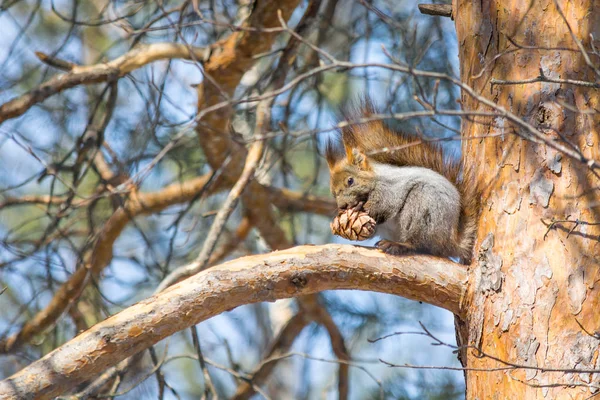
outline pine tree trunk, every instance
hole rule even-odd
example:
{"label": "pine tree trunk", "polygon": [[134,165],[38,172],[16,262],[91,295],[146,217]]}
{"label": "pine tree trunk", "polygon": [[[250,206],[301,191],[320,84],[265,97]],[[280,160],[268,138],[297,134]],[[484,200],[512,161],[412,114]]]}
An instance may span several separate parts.
{"label": "pine tree trunk", "polygon": [[[465,156],[478,167],[478,175],[486,178],[486,197],[479,229],[479,244],[484,243],[474,275],[480,274],[471,290],[468,321],[469,343],[483,351],[483,357],[471,348],[467,352],[467,367],[475,369],[467,373],[467,399],[538,399],[587,398],[600,389],[600,374],[543,371],[544,368],[573,369],[600,369],[600,226],[588,224],[600,222],[599,179],[584,163],[562,155],[548,144],[529,141],[518,136],[532,136],[529,131],[510,122],[510,118],[477,116],[463,122],[463,136],[479,138],[464,141]],[[585,159],[600,159],[599,140],[600,118],[595,110],[600,110],[598,88],[557,82],[511,83],[497,81],[520,81],[534,78],[596,82],[599,78],[586,61],[573,35],[588,52],[592,65],[600,65],[600,58],[592,54],[590,35],[600,40],[600,2],[589,0],[526,1],[520,0],[454,0],[453,11],[457,30],[462,81],[474,88],[475,92],[522,118],[542,133],[542,138],[569,149],[578,148]],[[463,110],[487,112],[492,110],[463,91],[461,101]],[[491,357],[534,368],[480,371],[507,366]]]}

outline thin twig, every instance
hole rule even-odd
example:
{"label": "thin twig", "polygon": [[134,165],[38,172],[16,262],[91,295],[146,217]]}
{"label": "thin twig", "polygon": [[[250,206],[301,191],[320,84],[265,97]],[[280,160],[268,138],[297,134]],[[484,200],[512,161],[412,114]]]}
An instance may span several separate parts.
{"label": "thin twig", "polygon": [[204,378],[205,391],[201,400],[208,399],[212,394],[212,398],[217,399],[219,398],[204,359],[202,352],[197,330],[197,325],[190,327],[193,344],[195,348],[198,359]]}

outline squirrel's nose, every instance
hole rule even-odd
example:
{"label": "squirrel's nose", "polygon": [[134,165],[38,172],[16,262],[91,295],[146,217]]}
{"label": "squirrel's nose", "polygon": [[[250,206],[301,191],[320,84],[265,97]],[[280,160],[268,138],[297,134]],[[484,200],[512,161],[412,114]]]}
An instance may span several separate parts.
{"label": "squirrel's nose", "polygon": [[343,209],[341,210],[348,208],[348,204],[347,202],[339,201],[337,203],[339,209]]}

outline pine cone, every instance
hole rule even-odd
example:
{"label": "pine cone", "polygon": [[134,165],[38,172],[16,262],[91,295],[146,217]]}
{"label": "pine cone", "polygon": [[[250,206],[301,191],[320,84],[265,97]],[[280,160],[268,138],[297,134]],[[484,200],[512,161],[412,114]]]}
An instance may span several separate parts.
{"label": "pine cone", "polygon": [[332,233],[349,240],[355,240],[360,241],[368,239],[374,235],[376,222],[373,218],[369,216],[367,212],[354,209],[348,209],[346,210],[342,210],[334,219],[330,225]]}

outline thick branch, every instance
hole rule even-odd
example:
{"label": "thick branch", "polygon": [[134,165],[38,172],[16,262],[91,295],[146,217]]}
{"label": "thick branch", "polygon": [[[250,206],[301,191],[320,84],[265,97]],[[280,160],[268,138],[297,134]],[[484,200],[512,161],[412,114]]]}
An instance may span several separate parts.
{"label": "thick branch", "polygon": [[[198,87],[198,111],[226,100],[233,95],[243,76],[257,62],[254,56],[269,50],[278,34],[272,33],[249,31],[237,31],[215,45],[215,50],[204,65],[205,74],[211,78],[203,81]],[[240,161],[233,160],[237,168],[232,168],[228,171],[231,175],[230,180],[235,181],[242,168],[244,158],[240,156],[246,151],[240,146],[231,140],[227,133],[227,125],[231,115],[232,109],[228,107],[208,114],[204,117],[202,123],[197,126],[199,140],[210,165],[215,169],[219,168],[229,152],[238,152]],[[252,28],[270,28],[279,26],[277,12],[281,11],[283,18],[287,20],[299,4],[299,0],[289,0],[274,2],[260,0],[256,2],[254,9],[246,25]]]}
{"label": "thick branch", "polygon": [[[136,356],[131,357],[112,368],[107,370],[82,391],[76,394],[77,397],[85,399],[101,390],[106,384],[122,371],[127,371],[140,360],[142,352]],[[245,216],[240,223],[236,230],[229,239],[213,252],[209,261],[209,265],[213,265],[221,261],[227,255],[238,246],[240,242],[244,240],[252,227],[249,218]]]}
{"label": "thick branch", "polygon": [[240,258],[202,272],[181,282],[150,298],[140,302],[98,324],[19,372],[0,383],[0,397],[25,399],[30,398],[42,399],[59,395],[83,381],[92,377],[124,359],[181,330],[240,305],[300,296],[327,290],[342,289],[358,289],[394,294],[436,305],[465,316],[459,305],[466,289],[467,272],[465,267],[447,260],[426,256],[392,257],[375,250],[345,245],[327,245],[323,246],[301,246],[283,251]]}
{"label": "thick branch", "polygon": [[29,108],[55,94],[78,85],[84,85],[117,79],[138,68],[155,61],[165,59],[203,59],[206,49],[190,47],[180,43],[156,43],[136,47],[125,54],[109,62],[88,66],[74,66],[70,72],[56,75],[38,87],[0,106],[0,123],[19,116],[26,112]]}
{"label": "thick branch", "polygon": [[[84,268],[80,268],[62,285],[58,288],[53,298],[47,306],[37,314],[28,320],[19,331],[8,338],[0,341],[0,353],[12,351],[54,323],[78,296],[85,285],[90,272],[96,274],[109,264],[112,258],[112,246],[131,219],[139,215],[160,211],[172,205],[186,202],[192,200],[205,186],[210,178],[209,174],[180,183],[175,183],[155,192],[140,193],[135,201],[126,203],[126,209],[119,209],[111,216],[104,226],[95,248],[93,260]],[[329,207],[334,207],[332,202],[310,195],[304,196],[298,192],[271,187],[267,189],[274,203],[282,209],[296,211],[313,212],[326,215],[330,214]],[[59,204],[65,198],[57,196],[26,196],[19,198],[9,198],[2,204],[6,206],[25,204]],[[221,180],[216,180],[209,188],[208,195],[226,187]],[[252,224],[247,220],[239,236],[244,238]],[[263,197],[258,197],[254,203],[267,204]],[[285,239],[285,235],[277,234],[280,240]],[[84,205],[88,200],[82,200],[80,205]],[[263,224],[269,224],[269,221],[263,221]],[[221,250],[219,258],[224,255]],[[251,184],[259,185],[256,181]]]}

